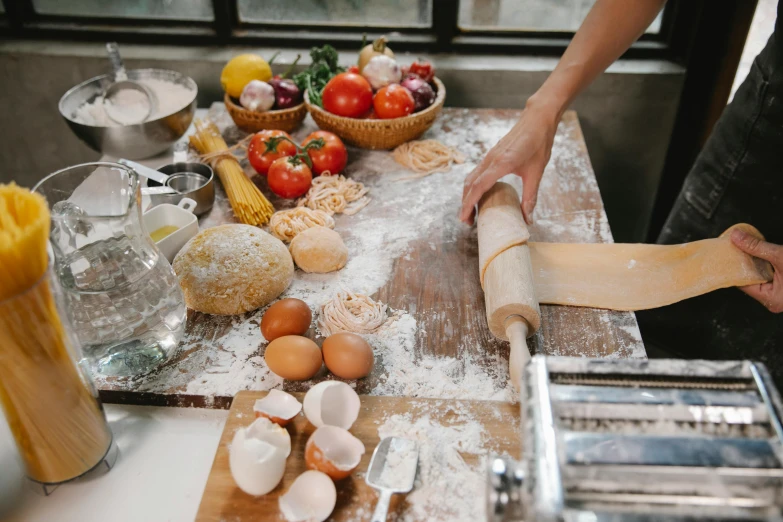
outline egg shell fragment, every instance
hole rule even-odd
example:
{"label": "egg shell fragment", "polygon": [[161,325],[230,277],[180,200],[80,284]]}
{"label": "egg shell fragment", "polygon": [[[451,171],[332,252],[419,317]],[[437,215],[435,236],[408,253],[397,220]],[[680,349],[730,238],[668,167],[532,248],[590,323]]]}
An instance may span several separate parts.
{"label": "egg shell fragment", "polygon": [[291,522],[301,522],[310,521],[323,522],[330,516],[336,504],[336,489],[333,481],[329,476],[319,471],[310,470],[303,473],[295,479],[288,491],[278,499],[279,507],[285,519]]}
{"label": "egg shell fragment", "polygon": [[306,444],[305,453],[305,460],[308,468],[326,473],[334,480],[340,480],[346,478],[357,468],[365,451],[365,446],[360,440],[344,429],[334,426],[327,425],[319,428],[311,435]]}
{"label": "egg shell fragment", "polygon": [[305,415],[311,424],[318,428],[325,425],[336,426],[347,430],[351,427],[358,417],[361,406],[360,398],[348,384],[338,381],[324,381],[312,387],[305,396],[303,403],[303,407]]}
{"label": "egg shell fragment", "polygon": [[276,487],[282,478],[285,470],[286,459],[291,452],[291,442],[289,433],[283,428],[273,423],[268,418],[258,418],[246,428],[239,428],[236,432],[229,448],[229,465],[232,476],[238,487],[247,494],[256,496],[268,493]]}
{"label": "egg shell fragment", "polygon": [[293,396],[280,390],[270,390],[265,397],[256,401],[253,408],[256,418],[264,417],[283,427],[285,426],[302,411],[302,404]]}

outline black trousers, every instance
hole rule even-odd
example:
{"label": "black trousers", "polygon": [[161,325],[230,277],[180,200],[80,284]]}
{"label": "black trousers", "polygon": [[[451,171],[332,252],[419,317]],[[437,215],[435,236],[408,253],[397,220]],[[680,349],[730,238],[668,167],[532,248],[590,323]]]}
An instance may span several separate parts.
{"label": "black trousers", "polygon": [[[722,115],[689,174],[658,240],[662,244],[675,244],[716,237],[732,225],[742,222],[754,225],[771,242],[783,245],[783,69],[773,34],[765,48],[755,60],[747,77]],[[649,356],[664,355],[687,358],[720,359],[749,359],[764,362],[779,387],[783,386],[783,314],[772,314],[759,303],[736,289],[724,289],[662,308],[636,313]]]}

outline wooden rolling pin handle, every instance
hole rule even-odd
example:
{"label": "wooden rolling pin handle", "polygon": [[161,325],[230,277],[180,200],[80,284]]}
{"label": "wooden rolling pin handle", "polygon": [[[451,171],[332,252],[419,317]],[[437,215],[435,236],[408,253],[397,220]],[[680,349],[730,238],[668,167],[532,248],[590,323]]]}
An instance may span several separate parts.
{"label": "wooden rolling pin handle", "polygon": [[516,390],[519,391],[522,383],[522,374],[530,358],[530,354],[526,342],[529,326],[528,322],[521,315],[513,315],[506,318],[504,325],[506,334],[510,342],[510,346],[509,369],[511,381]]}

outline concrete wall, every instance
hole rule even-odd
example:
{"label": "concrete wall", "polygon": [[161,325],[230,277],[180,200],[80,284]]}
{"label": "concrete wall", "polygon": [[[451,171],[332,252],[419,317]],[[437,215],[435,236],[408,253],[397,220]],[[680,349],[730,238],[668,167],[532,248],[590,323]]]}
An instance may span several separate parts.
{"label": "concrete wall", "polygon": [[[623,62],[613,66],[577,99],[573,106],[578,112],[615,237],[619,241],[640,241],[644,238],[674,119],[685,70],[672,64],[659,62]],[[60,96],[70,87],[86,79],[107,72],[108,66],[102,45],[94,44],[27,42],[0,43],[0,96],[3,106],[0,116],[0,159],[2,163],[0,182],[14,181],[28,187],[50,172],[69,165],[96,159],[100,156],[76,139],[59,116],[57,105]],[[432,57],[439,69],[439,75],[448,87],[447,106],[521,108],[555,65],[556,60],[537,58],[445,55]],[[222,97],[219,82],[220,71],[226,60],[244,49],[180,48],[125,45],[122,49],[127,68],[150,67],[174,69],[192,77],[200,87],[198,106],[205,107]],[[297,51],[285,51],[280,62],[289,63]],[[347,52],[341,59],[341,63],[352,63],[356,55]],[[251,49],[266,57],[274,52],[268,49]]]}

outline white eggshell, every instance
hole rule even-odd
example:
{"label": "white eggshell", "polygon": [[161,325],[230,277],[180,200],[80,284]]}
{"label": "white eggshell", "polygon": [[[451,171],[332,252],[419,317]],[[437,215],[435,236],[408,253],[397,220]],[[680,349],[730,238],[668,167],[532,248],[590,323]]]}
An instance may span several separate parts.
{"label": "white eggshell", "polygon": [[334,480],[341,480],[347,477],[357,468],[365,451],[365,447],[361,440],[355,437],[345,429],[334,426],[325,425],[315,430],[306,443],[305,452],[305,460],[308,468],[324,472]]}
{"label": "white eggshell", "polygon": [[293,396],[285,392],[278,390],[271,390],[265,397],[256,401],[254,405],[253,409],[257,416],[263,416],[268,418],[278,424],[283,425],[300,413],[302,409],[302,404]]}
{"label": "white eggshell", "polygon": [[337,426],[344,429],[349,430],[358,417],[361,406],[360,398],[353,389],[345,383],[338,381],[326,381],[313,386],[306,394],[303,403],[304,412],[308,420],[316,427],[327,425]]}
{"label": "white eggshell", "polygon": [[289,522],[315,521],[320,522],[325,521],[333,511],[336,503],[336,489],[332,479],[322,472],[310,470],[303,473],[295,480],[287,492],[279,498],[279,506],[282,513]]}
{"label": "white eggshell", "polygon": [[290,436],[285,429],[263,417],[257,419],[246,428],[237,429],[229,449],[229,464],[232,475],[238,487],[243,491],[251,495],[263,495],[273,490],[281,480],[284,473],[286,460],[291,450]]}

